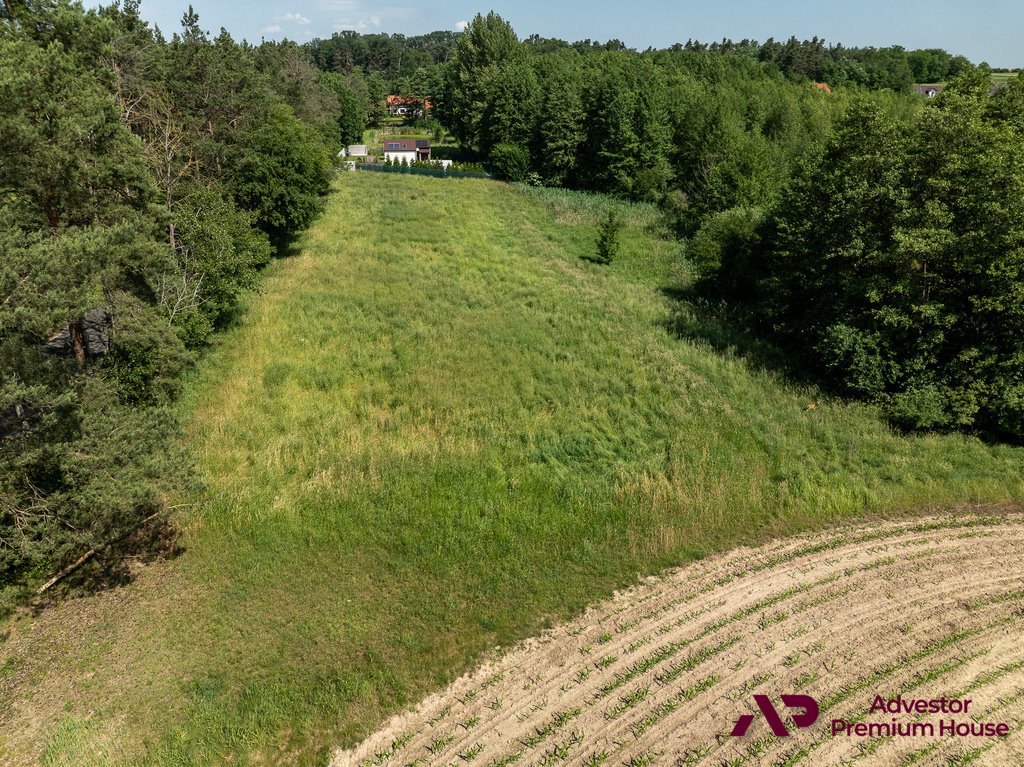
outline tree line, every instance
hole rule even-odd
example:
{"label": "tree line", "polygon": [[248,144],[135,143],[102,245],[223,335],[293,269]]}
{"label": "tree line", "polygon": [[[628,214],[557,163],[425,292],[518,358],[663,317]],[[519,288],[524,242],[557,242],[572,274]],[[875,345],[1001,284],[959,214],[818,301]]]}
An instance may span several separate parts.
{"label": "tree line", "polygon": [[737,320],[786,348],[803,369],[816,371],[835,391],[876,403],[893,423],[904,429],[961,429],[1016,443],[1024,439],[1024,169],[1024,86],[1018,80],[993,93],[989,74],[981,69],[964,72],[923,109],[896,114],[865,97],[844,109],[821,151],[803,161],[776,200],[767,206],[736,207],[705,218],[691,242],[690,252],[699,269],[701,290],[732,302]]}
{"label": "tree line", "polygon": [[[695,226],[706,213],[743,204],[764,204],[775,196],[797,160],[822,143],[844,94],[830,96],[812,84],[796,86],[775,68],[753,58],[682,49],[638,52],[615,46],[582,45],[554,48],[519,40],[511,26],[494,13],[474,18],[461,38],[445,71],[436,100],[436,114],[467,151],[478,153],[499,175],[515,180],[596,191],[668,204],[678,212],[683,228]],[[895,108],[913,108],[911,96],[886,95]]]}
{"label": "tree line", "polygon": [[[869,87],[908,91],[914,83],[940,83],[951,79],[973,64],[965,57],[937,48],[907,50],[900,46],[874,47],[869,46],[851,47],[814,37],[809,40],[800,40],[794,36],[783,42],[770,38],[764,42],[748,39],[734,41],[728,38],[708,43],[692,39],[670,46],[668,50],[746,57],[771,65],[790,79],[826,82],[833,87],[853,84]],[[305,45],[319,69],[346,74],[358,73],[379,79],[390,93],[400,93],[409,84],[454,59],[461,33],[440,31],[414,36],[378,33],[362,34],[352,30],[333,33],[329,38],[316,38]],[[603,42],[588,39],[572,42],[533,34],[521,41],[531,52],[543,54],[569,50],[584,52],[619,52],[629,50],[623,41],[614,39]]]}
{"label": "tree line", "polygon": [[824,82],[833,87],[856,85],[874,89],[888,89],[899,92],[909,92],[915,83],[940,83],[951,79],[973,65],[966,57],[952,54],[942,49],[921,49],[908,51],[900,46],[878,47],[846,47],[841,44],[827,44],[824,39],[799,40],[792,36],[785,42],[770,39],[762,43],[752,40],[732,41],[728,39],[709,44],[689,40],[684,46],[675,46],[685,50],[704,51],[730,56],[745,56],[773,66],[790,79],[797,81],[808,80]]}
{"label": "tree line", "polygon": [[229,322],[242,290],[253,284],[259,270],[315,217],[327,189],[338,144],[362,134],[365,108],[340,74],[318,71],[305,51],[291,43],[252,46],[234,41],[226,31],[210,37],[190,7],[179,32],[167,40],[139,17],[137,0],[89,11],[67,0],[7,0],[0,12],[0,340],[0,606],[48,573],[92,551],[103,552],[161,509],[188,467],[176,448],[173,406],[184,373],[214,331]]}

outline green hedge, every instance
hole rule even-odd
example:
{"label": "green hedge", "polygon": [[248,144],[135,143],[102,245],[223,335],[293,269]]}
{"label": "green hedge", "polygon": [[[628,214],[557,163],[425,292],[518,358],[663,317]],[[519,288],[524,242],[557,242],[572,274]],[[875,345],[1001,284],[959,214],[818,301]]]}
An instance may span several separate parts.
{"label": "green hedge", "polygon": [[359,163],[356,169],[387,173],[400,173],[426,175],[436,177],[461,178],[493,178],[490,174],[479,172],[448,170],[437,168],[425,168],[405,166],[392,166],[374,163]]}

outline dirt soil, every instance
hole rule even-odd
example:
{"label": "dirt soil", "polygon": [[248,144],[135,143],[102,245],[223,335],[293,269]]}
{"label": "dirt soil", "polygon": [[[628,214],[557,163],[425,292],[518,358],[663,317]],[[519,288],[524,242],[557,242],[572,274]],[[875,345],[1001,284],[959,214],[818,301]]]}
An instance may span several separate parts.
{"label": "dirt soil", "polygon": [[[336,752],[331,767],[426,767],[430,765],[487,767],[571,765],[645,767],[649,765],[1024,765],[1024,514],[989,517],[952,514],[910,522],[886,523],[788,539],[698,562],[621,593],[569,623],[519,645],[401,715],[353,750]],[[967,714],[868,713],[877,694],[888,701],[900,694],[904,700],[971,699]],[[881,724],[931,724],[936,735],[919,726],[914,736],[833,735],[833,720]],[[798,728],[780,698],[782,694],[810,695],[819,703],[817,722]],[[940,722],[1008,724],[1008,737],[940,735]],[[753,695],[766,695],[792,734],[774,736]],[[734,725],[742,714],[754,715],[746,736],[730,736]]]}

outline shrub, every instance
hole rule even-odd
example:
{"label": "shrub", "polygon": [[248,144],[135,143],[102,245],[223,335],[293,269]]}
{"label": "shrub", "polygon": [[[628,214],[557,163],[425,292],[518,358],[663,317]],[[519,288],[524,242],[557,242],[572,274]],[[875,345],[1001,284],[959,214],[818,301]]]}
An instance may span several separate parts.
{"label": "shrub", "polygon": [[525,180],[529,172],[530,161],[529,152],[523,146],[507,143],[500,143],[493,148],[490,157],[490,165],[497,177],[511,182],[520,182]]}
{"label": "shrub", "polygon": [[760,244],[760,226],[764,218],[764,213],[760,208],[746,207],[736,207],[707,217],[688,245],[687,253],[697,272],[699,282],[705,287],[722,296],[732,299],[746,299],[753,293],[754,287],[752,277],[756,273],[755,264]]}
{"label": "shrub", "polygon": [[329,185],[331,164],[330,158],[312,129],[298,120],[290,108],[284,105],[273,105],[263,119],[255,119],[242,133],[231,170],[231,189],[239,206],[253,213],[257,224],[278,246],[290,235],[307,227],[320,209],[320,196],[326,193]]}
{"label": "shrub", "polygon": [[597,253],[595,261],[604,264],[610,264],[619,251],[619,235],[621,228],[621,221],[614,208],[609,208],[606,216],[600,227],[597,242]]}

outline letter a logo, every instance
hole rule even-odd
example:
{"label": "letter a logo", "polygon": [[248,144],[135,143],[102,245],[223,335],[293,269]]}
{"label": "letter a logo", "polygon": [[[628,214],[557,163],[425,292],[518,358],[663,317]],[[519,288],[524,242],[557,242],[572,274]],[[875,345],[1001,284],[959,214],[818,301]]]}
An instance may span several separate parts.
{"label": "letter a logo", "polygon": [[[795,695],[781,694],[782,703],[788,708],[799,708],[804,709],[803,713],[792,716],[793,722],[799,728],[805,728],[812,725],[817,721],[820,712],[818,704],[814,698],[806,695]],[[775,736],[786,737],[790,734],[779,714],[768,697],[757,693],[753,698]],[[752,714],[744,714],[739,717],[731,733],[735,738],[745,735],[754,718]]]}

